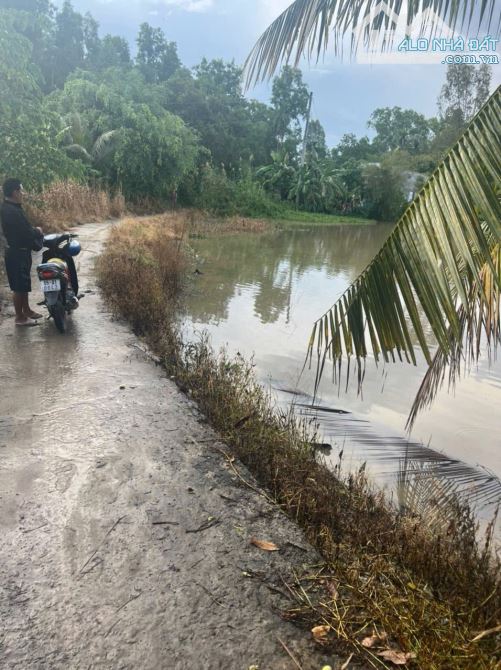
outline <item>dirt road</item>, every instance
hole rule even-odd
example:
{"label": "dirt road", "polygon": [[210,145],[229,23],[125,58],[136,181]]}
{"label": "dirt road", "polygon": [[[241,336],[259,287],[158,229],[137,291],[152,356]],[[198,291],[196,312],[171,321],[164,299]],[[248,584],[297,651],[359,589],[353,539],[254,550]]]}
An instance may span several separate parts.
{"label": "dirt road", "polygon": [[[279,585],[291,566],[314,563],[317,559],[298,530],[261,496],[241,484],[216,448],[218,439],[199,418],[196,409],[140,350],[126,325],[112,320],[96,291],[91,265],[107,232],[107,225],[89,225],[79,229],[84,252],[79,258],[82,291],[89,290],[64,337],[57,333],[51,321],[34,328],[16,330],[12,318],[4,318],[0,326],[0,371],[2,386],[0,414],[0,668],[37,669],[240,670],[256,665],[262,670],[297,668],[278,640],[282,639],[304,669],[319,669],[327,661],[304,632],[283,621],[275,611],[288,602],[269,586]],[[251,537],[274,541],[282,551],[268,554],[249,544]]]}

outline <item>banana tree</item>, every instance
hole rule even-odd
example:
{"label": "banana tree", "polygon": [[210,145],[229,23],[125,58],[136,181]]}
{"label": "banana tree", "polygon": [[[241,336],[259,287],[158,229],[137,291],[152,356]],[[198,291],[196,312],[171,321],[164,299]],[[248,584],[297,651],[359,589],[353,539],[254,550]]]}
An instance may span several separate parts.
{"label": "banana tree", "polygon": [[264,187],[277,195],[283,200],[287,199],[291,188],[296,178],[297,170],[288,153],[283,151],[271,151],[272,164],[260,167],[256,172],[256,176],[261,180]]}
{"label": "banana tree", "polygon": [[297,169],[294,181],[288,195],[289,199],[295,201],[298,206],[302,207],[308,211],[319,212],[325,211],[335,196],[341,196],[345,195],[345,190],[336,175],[336,172],[327,160],[321,161],[315,159],[310,161]]}
{"label": "banana tree", "polygon": [[297,64],[303,56],[319,58],[332,38],[335,52],[341,52],[347,35],[351,35],[351,49],[354,53],[360,46],[385,49],[390,47],[397,28],[405,22],[405,34],[409,32],[414,21],[420,17],[420,37],[435,37],[440,30],[439,22],[444,22],[452,32],[468,28],[474,34],[482,26],[487,32],[493,29],[499,35],[501,20],[498,0],[299,0],[295,0],[267,29],[258,40],[247,60],[246,67],[248,84],[259,79],[272,76],[283,62]]}

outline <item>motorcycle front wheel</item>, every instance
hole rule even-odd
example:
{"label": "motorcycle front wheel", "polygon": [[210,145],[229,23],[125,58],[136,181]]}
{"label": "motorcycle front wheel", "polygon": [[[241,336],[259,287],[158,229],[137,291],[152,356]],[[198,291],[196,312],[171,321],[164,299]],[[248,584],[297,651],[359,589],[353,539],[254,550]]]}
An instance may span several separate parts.
{"label": "motorcycle front wheel", "polygon": [[62,334],[64,334],[66,329],[66,311],[62,301],[62,299],[60,295],[57,301],[54,305],[49,307],[49,312],[53,319],[57,329]]}

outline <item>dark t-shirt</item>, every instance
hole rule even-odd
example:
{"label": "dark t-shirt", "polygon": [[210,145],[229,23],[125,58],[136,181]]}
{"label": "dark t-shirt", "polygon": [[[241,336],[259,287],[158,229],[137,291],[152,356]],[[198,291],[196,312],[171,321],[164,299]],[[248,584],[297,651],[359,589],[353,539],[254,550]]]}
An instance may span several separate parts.
{"label": "dark t-shirt", "polygon": [[37,231],[29,222],[25,215],[21,205],[8,201],[4,201],[0,208],[0,215],[3,232],[9,247],[15,249],[25,248],[31,251],[34,241],[37,236]]}

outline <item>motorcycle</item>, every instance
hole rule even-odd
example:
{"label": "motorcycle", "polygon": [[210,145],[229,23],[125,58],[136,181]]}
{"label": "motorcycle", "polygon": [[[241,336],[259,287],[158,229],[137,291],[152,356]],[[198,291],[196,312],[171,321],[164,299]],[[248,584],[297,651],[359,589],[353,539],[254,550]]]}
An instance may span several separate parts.
{"label": "motorcycle", "polygon": [[44,298],[41,304],[47,307],[49,314],[49,318],[53,318],[55,324],[60,333],[64,333],[66,329],[66,316],[79,307],[78,280],[74,259],[81,251],[81,246],[77,239],[78,235],[69,233],[49,234],[43,237],[43,248],[42,263],[37,266],[37,272]]}

